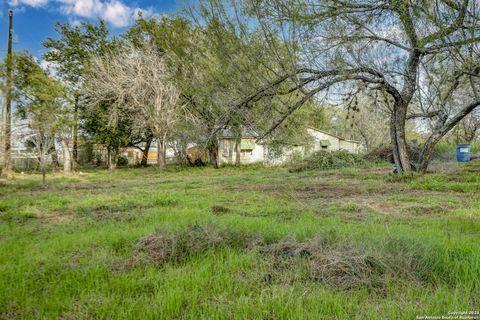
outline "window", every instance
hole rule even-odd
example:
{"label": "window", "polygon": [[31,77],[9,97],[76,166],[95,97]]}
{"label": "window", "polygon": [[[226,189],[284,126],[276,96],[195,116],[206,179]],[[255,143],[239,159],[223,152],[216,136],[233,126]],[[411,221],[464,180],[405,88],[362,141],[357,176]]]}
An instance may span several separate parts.
{"label": "window", "polygon": [[249,149],[245,150],[241,150],[241,155],[242,157],[249,156],[253,155],[253,150]]}
{"label": "window", "polygon": [[319,143],[322,150],[328,150],[328,148],[331,144],[329,140],[320,140]]}

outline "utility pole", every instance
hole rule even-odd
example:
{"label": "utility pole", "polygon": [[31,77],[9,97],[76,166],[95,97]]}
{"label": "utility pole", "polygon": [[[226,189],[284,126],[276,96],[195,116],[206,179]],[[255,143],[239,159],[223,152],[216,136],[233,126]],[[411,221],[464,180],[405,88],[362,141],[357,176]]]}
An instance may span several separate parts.
{"label": "utility pole", "polygon": [[12,52],[13,22],[13,9],[8,11],[9,20],[8,43],[7,57],[6,64],[6,95],[5,99],[6,103],[5,110],[5,123],[4,162],[1,174],[4,176],[7,176],[11,168],[11,114],[12,92],[12,65],[13,61]]}

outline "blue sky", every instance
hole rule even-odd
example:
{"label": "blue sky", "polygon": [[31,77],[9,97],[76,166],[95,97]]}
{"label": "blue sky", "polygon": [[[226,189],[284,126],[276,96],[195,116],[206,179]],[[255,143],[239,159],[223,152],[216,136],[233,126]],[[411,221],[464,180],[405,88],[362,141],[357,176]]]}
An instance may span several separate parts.
{"label": "blue sky", "polygon": [[41,43],[48,37],[55,37],[54,26],[56,21],[67,23],[77,23],[81,21],[95,22],[100,18],[106,20],[113,34],[118,34],[131,24],[138,11],[141,10],[145,16],[152,15],[174,14],[182,9],[186,2],[185,0],[0,0],[0,55],[4,56],[6,51],[8,28],[8,9],[14,9],[14,38],[18,41],[13,45],[16,51],[27,49],[36,56],[40,58],[44,50]]}

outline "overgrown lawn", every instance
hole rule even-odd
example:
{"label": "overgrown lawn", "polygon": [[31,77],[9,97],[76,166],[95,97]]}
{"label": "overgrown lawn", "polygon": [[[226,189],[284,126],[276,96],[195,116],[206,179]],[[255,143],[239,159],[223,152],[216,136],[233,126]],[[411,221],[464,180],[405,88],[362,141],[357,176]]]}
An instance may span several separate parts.
{"label": "overgrown lawn", "polygon": [[480,311],[480,166],[470,165],[448,172],[401,178],[390,175],[388,167],[358,168],[292,173],[280,168],[170,168],[161,174],[154,169],[120,169],[114,173],[98,170],[67,177],[52,176],[44,189],[38,175],[16,175],[14,179],[0,185],[0,319],[413,319],[420,315],[440,316],[452,311]]}

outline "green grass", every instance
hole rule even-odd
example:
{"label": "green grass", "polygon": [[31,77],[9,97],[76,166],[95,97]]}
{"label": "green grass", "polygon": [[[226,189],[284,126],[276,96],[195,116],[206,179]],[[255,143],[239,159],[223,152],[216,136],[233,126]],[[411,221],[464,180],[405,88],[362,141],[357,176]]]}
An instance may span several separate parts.
{"label": "green grass", "polygon": [[43,189],[39,175],[16,175],[13,180],[0,184],[0,319],[413,319],[421,315],[440,316],[452,311],[478,311],[480,286],[480,167],[467,165],[459,172],[398,178],[389,174],[390,167],[375,167],[291,173],[286,169],[250,167],[200,168],[168,168],[163,174],[153,169],[121,169],[113,173],[105,171],[86,171],[78,175],[49,177],[47,186]]}

